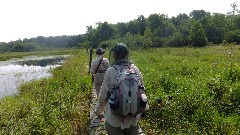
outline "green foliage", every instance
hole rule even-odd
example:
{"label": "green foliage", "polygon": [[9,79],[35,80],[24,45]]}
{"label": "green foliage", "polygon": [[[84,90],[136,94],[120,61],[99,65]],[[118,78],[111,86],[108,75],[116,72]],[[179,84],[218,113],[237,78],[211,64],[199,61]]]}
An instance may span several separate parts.
{"label": "green foliage", "polygon": [[96,30],[95,37],[95,41],[96,39],[95,43],[98,44],[103,41],[107,40],[113,37],[114,35],[114,29],[110,26],[112,25],[110,25],[106,22],[102,23],[98,23],[98,26]]}
{"label": "green foliage", "polygon": [[87,28],[87,32],[85,33],[86,39],[87,41],[84,42],[90,42],[94,43],[94,37],[95,39],[94,35],[95,36],[96,29],[93,28],[91,24],[90,26],[85,27]]}
{"label": "green foliage", "polygon": [[[39,36],[35,38],[26,39],[14,41],[7,43],[0,43],[0,52],[9,52],[13,51],[20,52],[44,50],[48,49],[59,48],[85,48],[89,45],[95,48],[102,46],[106,48],[113,45],[108,43],[118,41],[124,39],[129,45],[140,48],[159,47],[180,47],[192,45],[197,47],[202,46],[206,46],[209,42],[211,46],[212,44],[233,43],[240,44],[239,32],[240,26],[240,15],[230,14],[227,15],[218,13],[210,13],[203,10],[193,10],[189,15],[180,13],[177,17],[173,17],[169,18],[168,15],[155,13],[151,14],[147,17],[140,15],[135,19],[130,20],[127,22],[119,22],[116,24],[111,24],[107,22],[97,22],[94,27],[91,25],[86,27],[87,29],[86,33],[81,35],[65,36],[67,35],[59,36],[54,36],[47,37]],[[150,39],[140,39],[145,38],[144,34],[147,29],[150,30],[153,35]],[[128,40],[130,36],[133,37],[138,37],[137,42],[132,38],[132,42]],[[137,43],[137,45],[132,45]]]}
{"label": "green foliage", "polygon": [[12,48],[13,45],[12,44],[8,44],[3,42],[0,42],[0,52],[2,53],[6,52],[10,52]]}
{"label": "green foliage", "polygon": [[16,42],[14,46],[11,48],[11,52],[24,52],[39,51],[43,49],[37,44],[33,42],[29,43],[24,43]]}
{"label": "green foliage", "polygon": [[236,30],[227,32],[224,37],[225,41],[227,41],[229,43],[235,43],[240,44],[240,29],[238,29]]}
{"label": "green foliage", "polygon": [[121,38],[114,39],[101,42],[99,45],[101,47],[106,48],[110,48],[118,43],[123,43],[127,44],[130,49],[138,49],[143,47],[144,45],[144,40],[143,36],[137,35],[139,34],[133,35],[129,33],[127,33],[125,37]]}
{"label": "green foliage", "polygon": [[208,18],[208,23],[206,25],[205,30],[207,34],[208,41],[214,43],[214,44],[218,44],[222,43],[224,34],[226,33],[227,25],[226,25],[227,23],[227,19],[226,21],[225,16],[224,14],[220,14],[216,13],[212,15],[213,16]]}
{"label": "green foliage", "polygon": [[47,79],[43,79],[35,82],[31,82],[27,84],[21,86],[20,90],[18,95],[14,97],[7,97],[1,100],[0,105],[0,134],[37,134],[35,135],[44,134],[88,134],[89,118],[88,116],[89,112],[89,105],[90,90],[92,86],[90,77],[87,73],[88,54],[87,56],[82,50],[72,57],[66,62],[64,66],[57,68],[52,71],[53,77]]}
{"label": "green foliage", "polygon": [[185,46],[184,40],[184,36],[179,32],[176,32],[176,34],[175,32],[170,40],[170,43],[169,44],[174,47],[181,47]]}
{"label": "green foliage", "polygon": [[137,18],[138,23],[138,27],[139,31],[138,29],[140,35],[144,35],[145,29],[146,31],[146,27],[147,23],[146,25],[146,20],[144,16],[142,15],[138,16],[138,20]]}
{"label": "green foliage", "polygon": [[[239,86],[239,63],[238,59],[239,55],[239,47],[235,46],[226,47],[224,46],[214,46],[216,47],[192,48],[170,48],[152,49],[141,51],[136,51],[132,53],[131,58],[141,71],[144,77],[147,94],[149,98],[150,109],[146,118],[141,121],[141,126],[146,133],[147,134],[228,134],[240,134],[239,125],[240,125],[239,116],[240,111],[239,98],[240,91]],[[231,58],[227,58],[230,51],[232,51],[232,55]]]}
{"label": "green foliage", "polygon": [[[139,122],[145,133],[150,135],[161,134],[240,134],[240,74],[239,64],[240,51],[238,46],[210,46],[212,47],[192,48],[154,48],[138,50],[130,52],[130,58],[139,68],[143,75],[150,108],[147,117]],[[7,97],[1,100],[0,105],[0,134],[88,134],[89,119],[89,115],[90,90],[92,86],[90,77],[87,73],[88,55],[82,51],[80,51],[68,60],[65,65],[52,71],[53,77],[35,82],[31,82],[22,86],[18,95],[14,97]],[[133,35],[129,35],[129,39]]]}
{"label": "green foliage", "polygon": [[124,37],[124,36],[127,32],[127,24],[123,23],[118,23],[116,24],[117,30],[118,35],[119,34],[121,38]]}
{"label": "green foliage", "polygon": [[[169,18],[166,14],[157,14],[155,13],[150,15],[146,18],[142,15],[138,16],[138,18],[125,23],[123,22],[109,25],[112,29],[108,34],[112,35],[107,37],[109,38],[104,38],[107,36],[96,36],[97,29],[101,29],[101,24],[95,28],[91,26],[87,26],[87,41],[94,43],[93,46],[95,48],[99,46],[103,46],[107,47],[112,45],[107,44],[105,41],[111,40],[118,41],[124,38],[132,37],[136,36],[145,38],[144,34],[146,30],[150,30],[153,35],[151,39],[147,38],[142,41],[141,45],[134,45],[140,48],[159,47],[179,47],[188,46],[192,45],[198,47],[206,46],[209,42],[210,44],[233,43],[240,44],[238,35],[240,26],[239,15],[232,15],[226,16],[225,14],[215,13],[212,14],[203,10],[193,10],[189,15],[185,14],[180,14],[176,17]],[[128,44],[133,44],[136,42],[133,40]]]}
{"label": "green foliage", "polygon": [[150,48],[152,44],[152,40],[154,36],[150,29],[146,29],[144,33],[144,35],[143,48],[147,49],[145,48]]}
{"label": "green foliage", "polygon": [[167,37],[172,36],[174,32],[178,31],[177,30],[173,23],[165,21],[164,24],[164,28],[163,29],[164,35],[162,36]]}
{"label": "green foliage", "polygon": [[163,27],[163,18],[158,14],[151,14],[148,18],[148,27],[154,35],[159,36],[161,36],[162,33],[160,32],[161,31],[156,29],[162,29]]}
{"label": "green foliage", "polygon": [[181,27],[182,23],[189,19],[190,18],[187,14],[183,13],[184,14],[179,13],[181,14],[177,15],[177,17],[174,17],[170,18],[170,20],[177,28]]}
{"label": "green foliage", "polygon": [[35,38],[26,39],[26,38],[22,40],[20,39],[16,41],[12,41],[7,43],[0,43],[0,52],[28,52],[46,50],[50,49],[69,48],[73,48],[77,47],[78,43],[82,43],[83,41],[83,35],[70,36],[62,35],[64,36],[59,36],[51,37],[53,36],[47,37],[39,36]]}
{"label": "green foliage", "polygon": [[91,47],[92,46],[92,42],[85,42],[83,43],[79,43],[78,46],[79,48],[83,48],[86,49]]}
{"label": "green foliage", "polygon": [[190,17],[191,17],[196,20],[199,20],[200,21],[204,19],[204,17],[208,16],[209,14],[210,16],[210,13],[203,10],[192,10],[194,11],[190,12]]}
{"label": "green foliage", "polygon": [[129,21],[127,27],[128,25],[128,32],[132,34],[138,34],[139,31],[137,30],[139,30],[138,25],[138,24],[137,20],[131,20],[133,21]]}
{"label": "green foliage", "polygon": [[198,47],[202,47],[207,45],[208,41],[204,30],[200,22],[199,21],[195,21],[193,24],[193,25],[190,30],[190,35],[189,37],[193,46]]}

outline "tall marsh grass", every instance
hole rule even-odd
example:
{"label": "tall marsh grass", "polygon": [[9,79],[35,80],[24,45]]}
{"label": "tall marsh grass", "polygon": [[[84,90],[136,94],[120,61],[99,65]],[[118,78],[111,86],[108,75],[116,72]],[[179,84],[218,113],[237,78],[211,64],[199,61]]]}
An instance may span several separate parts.
{"label": "tall marsh grass", "polygon": [[53,70],[53,77],[46,79],[38,80],[40,81],[31,82],[21,86],[20,90],[18,95],[13,97],[7,97],[1,100],[0,105],[0,134],[37,134],[35,135],[44,134],[88,134],[88,124],[90,124],[85,121],[89,121],[89,98],[91,93],[90,90],[92,86],[90,76],[86,73],[88,72],[87,68],[88,58],[84,52],[81,51],[70,58],[68,60],[63,66]]}
{"label": "tall marsh grass", "polygon": [[148,112],[148,116],[141,122],[141,126],[147,135],[156,134],[240,134],[240,62],[240,46],[213,46],[215,47],[195,48],[168,48],[150,49],[143,52],[141,54],[137,51],[131,54],[133,60],[142,72],[145,82],[146,89],[150,104],[150,109]]}
{"label": "tall marsh grass", "polygon": [[[239,46],[212,46],[201,48],[163,48],[133,51],[130,52],[130,58],[140,69],[144,78],[147,95],[149,99],[150,108],[147,117],[141,120],[140,124],[146,135],[171,134],[240,134],[240,53]],[[89,134],[88,128],[89,120],[89,106],[91,90],[91,77],[87,74],[88,60],[88,55],[81,51],[67,61],[66,65],[53,70],[53,77],[30,83],[22,86],[19,95],[14,97],[8,97],[1,100],[0,105],[0,134],[82,134],[84,135]]]}

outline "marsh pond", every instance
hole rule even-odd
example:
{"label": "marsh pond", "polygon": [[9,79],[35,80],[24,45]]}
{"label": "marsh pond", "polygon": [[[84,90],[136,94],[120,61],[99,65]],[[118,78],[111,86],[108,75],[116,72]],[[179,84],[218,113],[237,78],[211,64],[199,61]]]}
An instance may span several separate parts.
{"label": "marsh pond", "polygon": [[56,56],[48,56],[44,57],[30,56],[19,59],[13,59],[6,61],[0,61],[0,99],[4,97],[5,96],[13,95],[18,93],[18,87],[22,84],[30,81],[37,80],[42,78],[46,78],[51,76],[51,74],[50,70],[62,65],[66,60],[68,57],[68,55],[60,55]]}

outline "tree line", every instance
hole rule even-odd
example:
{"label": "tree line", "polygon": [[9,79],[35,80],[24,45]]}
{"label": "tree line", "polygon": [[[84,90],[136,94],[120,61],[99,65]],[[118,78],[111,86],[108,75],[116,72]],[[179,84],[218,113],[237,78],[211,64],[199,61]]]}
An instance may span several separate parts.
{"label": "tree line", "polygon": [[108,22],[99,22],[95,28],[91,26],[87,26],[87,31],[85,35],[87,39],[88,43],[95,47],[99,46],[104,47],[108,47],[115,44],[117,42],[123,42],[127,44],[132,48],[136,48],[161,47],[181,47],[185,46],[202,47],[207,45],[218,44],[225,44],[229,43],[240,44],[240,15],[231,14],[227,15],[219,13],[213,13],[207,12],[203,10],[193,10],[189,15],[185,14],[179,14],[178,16],[169,18],[166,14],[152,14],[146,18],[142,15],[138,16],[138,18],[130,21],[126,23],[109,24]]}
{"label": "tree line", "polygon": [[26,39],[8,42],[9,43],[0,42],[0,52],[23,51],[31,51],[58,48],[69,48],[76,47],[87,48],[91,46],[95,48],[100,46],[104,48],[110,47],[118,42],[124,42],[131,48],[167,47],[181,47],[186,46],[201,47],[214,44],[225,44],[229,43],[240,44],[240,15],[234,13],[232,14],[211,13],[203,10],[194,10],[188,14],[182,13],[174,17],[169,18],[168,15],[155,13],[148,16],[147,18],[140,14],[136,19],[131,20],[128,22],[120,22],[113,24],[106,22],[97,22],[95,26],[90,25],[86,27],[87,29],[85,34],[70,36],[54,36],[47,37],[39,36],[35,38]]}
{"label": "tree line", "polygon": [[28,38],[26,38],[22,40],[20,39],[16,41],[12,41],[7,43],[3,42],[0,42],[0,52],[25,52],[36,51],[40,51],[49,49],[60,48],[69,48],[76,47],[77,44],[83,42],[83,35],[72,35],[70,36],[65,35],[61,36],[48,36],[50,37],[39,36],[35,38],[26,39]]}

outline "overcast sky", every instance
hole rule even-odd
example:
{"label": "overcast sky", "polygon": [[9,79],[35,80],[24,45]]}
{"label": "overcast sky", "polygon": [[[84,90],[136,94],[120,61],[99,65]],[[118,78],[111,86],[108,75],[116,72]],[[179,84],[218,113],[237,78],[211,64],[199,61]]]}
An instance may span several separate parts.
{"label": "overcast sky", "polygon": [[155,13],[166,14],[170,17],[183,13],[189,14],[192,10],[198,10],[202,9],[212,13],[226,13],[231,9],[230,4],[236,2],[240,4],[240,0],[0,0],[0,42],[8,42],[14,40],[42,36],[74,35],[83,34],[86,32],[86,26],[96,24],[96,22],[102,22],[106,21],[110,23],[125,22],[135,19],[140,15],[143,15],[147,18],[151,14]]}

